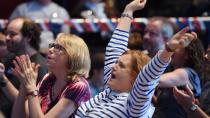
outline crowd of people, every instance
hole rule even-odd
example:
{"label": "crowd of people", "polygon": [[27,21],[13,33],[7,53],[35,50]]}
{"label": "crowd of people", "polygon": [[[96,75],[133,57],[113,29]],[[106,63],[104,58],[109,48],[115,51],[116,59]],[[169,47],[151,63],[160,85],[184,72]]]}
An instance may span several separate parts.
{"label": "crowd of people", "polygon": [[[51,36],[47,35],[43,36],[43,32],[38,25],[34,22],[37,18],[44,19],[52,19],[60,18],[68,20],[70,18],[65,10],[55,3],[50,0],[38,0],[24,3],[17,7],[11,16],[8,24],[4,32],[0,33],[0,118],[43,118],[47,117],[54,118],[72,118],[76,117],[81,118],[96,118],[100,117],[105,118],[131,118],[129,117],[150,118],[209,118],[210,112],[210,101],[209,97],[210,93],[210,69],[210,44],[206,50],[196,32],[191,31],[186,27],[178,31],[177,26],[164,17],[150,17],[146,26],[143,35],[138,32],[130,32],[135,11],[141,12],[148,4],[146,0],[131,0],[125,7],[121,15],[120,20],[111,37],[106,47],[98,49],[87,44],[84,39],[79,36],[70,33],[70,29],[64,25],[59,27],[61,32],[53,32]],[[86,9],[82,14],[86,18],[92,18],[97,17],[102,18],[107,17],[102,14],[103,8],[100,0],[91,0],[82,4],[87,9],[93,10],[91,15]],[[97,5],[90,4],[93,2],[97,3]]]}

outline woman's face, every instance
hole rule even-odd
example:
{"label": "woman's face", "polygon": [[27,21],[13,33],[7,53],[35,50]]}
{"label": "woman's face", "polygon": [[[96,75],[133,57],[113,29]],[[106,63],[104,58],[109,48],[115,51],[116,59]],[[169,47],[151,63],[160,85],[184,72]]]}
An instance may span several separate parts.
{"label": "woman's face", "polygon": [[67,68],[68,62],[68,55],[65,48],[60,44],[56,42],[54,43],[49,44],[49,49],[47,57],[47,65],[50,71],[51,70],[53,69],[53,68],[57,70],[60,69]]}
{"label": "woman's face", "polygon": [[176,68],[184,66],[186,59],[187,61],[187,56],[185,52],[185,49],[180,49],[176,50],[172,58],[172,62],[171,63],[173,66],[174,67]]}
{"label": "woman's face", "polygon": [[111,77],[108,82],[109,87],[113,90],[114,90],[118,92],[129,92],[132,88],[134,81],[136,77],[132,76],[131,67],[132,69],[131,56],[128,54],[124,54],[126,55],[122,55],[117,62],[113,65],[112,69],[112,73]]}

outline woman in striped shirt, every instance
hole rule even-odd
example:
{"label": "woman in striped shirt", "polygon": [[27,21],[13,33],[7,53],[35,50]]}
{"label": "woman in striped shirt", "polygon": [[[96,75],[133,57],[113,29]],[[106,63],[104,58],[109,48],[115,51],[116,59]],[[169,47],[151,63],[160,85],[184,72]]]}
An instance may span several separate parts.
{"label": "woman in striped shirt", "polygon": [[[156,86],[159,80],[160,76],[164,71],[170,61],[170,57],[172,56],[174,50],[185,47],[196,37],[194,33],[186,33],[186,28],[174,35],[171,40],[167,44],[165,50],[161,51],[148,63],[149,57],[145,55],[138,51],[126,50],[128,41],[129,31],[132,19],[133,12],[137,10],[141,9],[145,6],[146,0],[134,0],[126,6],[119,23],[116,29],[113,34],[111,39],[106,49],[105,65],[104,70],[104,74],[105,90],[89,100],[90,101],[86,102],[79,107],[76,113],[76,117],[101,118],[121,118],[136,117],[147,118],[152,116],[154,110],[151,103],[151,99],[153,95]],[[148,64],[145,66],[143,65]]]}

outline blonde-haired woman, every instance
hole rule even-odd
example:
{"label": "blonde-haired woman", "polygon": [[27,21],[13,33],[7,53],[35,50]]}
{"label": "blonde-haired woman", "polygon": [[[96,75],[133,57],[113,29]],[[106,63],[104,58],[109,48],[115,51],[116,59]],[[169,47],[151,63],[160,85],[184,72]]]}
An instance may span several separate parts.
{"label": "blonde-haired woman", "polygon": [[[27,55],[23,55],[19,57],[16,57],[16,61],[14,61],[15,67],[13,70],[14,74],[19,78],[21,85],[18,98],[17,98],[13,108],[12,117],[17,117],[22,118],[26,117],[37,118],[48,117],[52,118],[65,117],[72,117],[75,111],[80,104],[90,99],[90,90],[86,79],[88,76],[90,68],[90,60],[89,51],[87,46],[83,40],[75,35],[62,33],[57,36],[56,41],[49,45],[49,51],[47,57],[47,64],[49,71],[38,85],[36,88],[37,70],[39,65],[32,63]],[[28,102],[25,106],[23,105]]]}

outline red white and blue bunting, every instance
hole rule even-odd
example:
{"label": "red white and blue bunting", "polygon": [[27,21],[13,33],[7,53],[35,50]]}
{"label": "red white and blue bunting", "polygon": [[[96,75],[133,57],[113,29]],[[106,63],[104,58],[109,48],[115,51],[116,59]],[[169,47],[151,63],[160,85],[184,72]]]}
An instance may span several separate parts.
{"label": "red white and blue bunting", "polygon": [[[50,31],[58,30],[57,28],[61,26],[63,24],[65,24],[69,26],[73,32],[78,33],[86,33],[84,32],[91,33],[104,31],[102,32],[112,32],[116,26],[116,25],[119,21],[119,18],[114,18],[110,19],[71,19],[70,21],[58,19],[48,20],[42,20],[38,19],[34,21],[39,24],[42,30],[52,30]],[[192,30],[203,31],[210,31],[210,17],[181,17],[179,18],[171,17],[168,19],[177,24],[180,29],[185,26],[190,26],[188,27]],[[146,23],[147,25],[147,18],[136,18],[134,19],[133,20],[131,30],[138,31],[144,29],[145,25]],[[0,30],[4,29],[6,26],[8,22],[8,20],[4,19],[0,19]]]}

